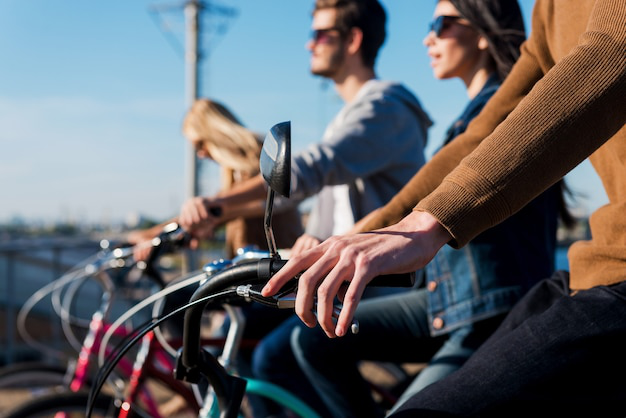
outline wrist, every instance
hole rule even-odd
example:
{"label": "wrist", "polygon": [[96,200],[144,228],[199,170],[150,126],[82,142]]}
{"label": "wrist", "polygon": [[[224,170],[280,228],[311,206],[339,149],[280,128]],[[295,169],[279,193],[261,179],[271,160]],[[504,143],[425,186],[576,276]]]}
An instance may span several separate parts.
{"label": "wrist", "polygon": [[419,235],[424,235],[433,245],[440,248],[454,238],[450,233],[433,215],[428,212],[418,210],[414,210],[408,215],[396,224],[400,230],[413,233]]}

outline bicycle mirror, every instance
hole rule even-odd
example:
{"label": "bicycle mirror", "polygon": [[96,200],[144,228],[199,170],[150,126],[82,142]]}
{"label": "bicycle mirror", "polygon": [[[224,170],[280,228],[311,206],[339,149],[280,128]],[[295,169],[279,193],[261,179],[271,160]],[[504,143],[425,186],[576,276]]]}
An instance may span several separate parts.
{"label": "bicycle mirror", "polygon": [[269,186],[264,218],[264,229],[270,254],[270,258],[274,259],[279,258],[271,225],[274,198],[274,194],[278,193],[283,196],[288,198],[290,196],[291,176],[291,163],[290,140],[291,132],[290,121],[286,121],[275,125],[271,128],[264,141],[260,157],[260,168],[263,178]]}
{"label": "bicycle mirror", "polygon": [[260,169],[263,176],[269,187],[277,193],[285,197],[289,197],[291,188],[291,151],[290,146],[291,128],[290,121],[286,121],[273,126],[265,137],[260,157]]}

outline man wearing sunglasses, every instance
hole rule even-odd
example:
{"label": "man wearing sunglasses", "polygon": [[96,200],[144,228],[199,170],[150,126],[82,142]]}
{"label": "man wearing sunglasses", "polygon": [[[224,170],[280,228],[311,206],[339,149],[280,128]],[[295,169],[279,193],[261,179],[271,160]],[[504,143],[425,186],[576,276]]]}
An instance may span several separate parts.
{"label": "man wearing sunglasses", "polygon": [[[327,127],[322,140],[294,157],[292,161],[292,198],[317,197],[306,226],[306,233],[294,245],[292,252],[297,253],[314,246],[332,235],[341,234],[350,230],[357,221],[392,198],[424,163],[424,150],[428,128],[432,123],[415,96],[401,84],[377,79],[375,69],[376,57],[385,40],[386,13],[378,0],[316,0],[313,12],[311,39],[306,43],[310,54],[310,69],[312,74],[332,80],[345,105]],[[192,199],[183,206],[179,219],[184,228],[201,237],[215,227],[237,216],[262,215],[262,207],[247,205],[252,201],[263,198],[266,193],[265,183],[260,175],[226,192],[210,198],[200,197]],[[291,329],[286,324],[264,339],[255,352],[253,365],[255,374],[291,389],[293,383],[276,380],[272,369],[280,358],[280,365],[295,364],[288,340]],[[277,323],[256,310],[270,309],[254,304],[250,308],[256,312],[247,315],[248,321],[246,328],[260,338]],[[209,207],[222,207],[221,215],[217,217],[210,215]]]}
{"label": "man wearing sunglasses", "polygon": [[[386,201],[388,191],[402,184],[397,182],[406,170],[423,164],[421,148],[426,141],[426,128],[431,124],[416,100],[402,85],[377,80],[374,67],[377,54],[385,39],[385,13],[378,1],[349,1],[317,0],[313,13],[311,38],[306,45],[311,54],[310,69],[313,74],[332,80],[338,93],[346,104],[328,127],[318,150],[332,157],[309,164],[294,164],[294,171],[299,181],[295,191],[301,187],[313,191],[323,185],[316,178],[325,178],[323,187],[318,195],[317,204],[310,217],[306,235],[300,238],[293,248],[294,253],[307,249],[334,234],[345,232],[347,227]],[[400,139],[389,135],[392,131],[401,133]],[[412,153],[407,156],[402,149]],[[301,163],[305,159],[295,158]]]}
{"label": "man wearing sunglasses", "polygon": [[[331,236],[349,231],[354,223],[392,198],[424,163],[423,149],[427,138],[427,129],[432,123],[415,96],[399,83],[378,80],[374,68],[378,52],[385,40],[386,13],[378,0],[317,0],[314,7],[311,38],[306,45],[311,54],[310,73],[332,80],[345,105],[328,126],[321,141],[310,145],[308,149],[292,158],[292,198],[303,198],[316,195],[317,199],[307,223],[306,234],[297,241],[292,250],[296,253],[309,248]],[[193,198],[184,204],[179,219],[183,227],[201,236],[210,234],[214,228],[237,216],[260,216],[263,208],[247,204],[266,195],[265,183],[260,175],[235,188],[211,198],[203,197]],[[217,205],[223,208],[221,217],[213,217],[208,209]]]}
{"label": "man wearing sunglasses", "polygon": [[[542,280],[519,300],[496,331],[459,370],[423,389],[400,407],[394,417],[510,417],[527,416],[626,417],[626,337],[626,99],[626,9],[624,0],[535,0],[530,37],[523,45],[520,57],[501,86],[464,133],[435,155],[412,179],[398,203],[414,210],[392,225],[366,233],[333,238],[291,260],[268,283],[262,294],[270,297],[294,274],[307,270],[299,278],[296,311],[309,327],[319,323],[328,336],[345,336],[364,288],[376,275],[413,271],[426,265],[445,244],[461,249],[480,233],[508,218],[588,157],[599,176],[610,201],[590,215],[590,239],[573,243],[568,250],[569,271],[559,271]],[[329,307],[339,286],[349,280],[340,317],[335,322]],[[311,311],[313,294],[317,295],[317,317]]]}

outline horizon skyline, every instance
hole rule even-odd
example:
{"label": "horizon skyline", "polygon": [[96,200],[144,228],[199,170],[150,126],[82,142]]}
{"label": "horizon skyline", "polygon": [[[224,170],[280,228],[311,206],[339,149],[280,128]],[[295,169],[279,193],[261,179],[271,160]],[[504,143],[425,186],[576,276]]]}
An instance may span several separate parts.
{"label": "horizon skyline", "polygon": [[[0,49],[8,64],[0,68],[0,78],[5,82],[0,95],[0,139],[4,152],[0,154],[0,224],[19,217],[31,223],[73,218],[79,222],[122,221],[136,213],[160,220],[176,215],[185,198],[185,161],[187,148],[179,127],[186,108],[185,97],[184,61],[161,25],[168,23],[171,32],[184,45],[180,30],[183,12],[174,10],[155,19],[154,8],[164,2],[142,0],[115,3],[49,2],[42,0],[6,0],[0,7]],[[309,35],[311,1],[275,0],[270,3],[248,0],[223,0],[213,3],[235,8],[238,15],[227,24],[205,15],[205,58],[200,68],[199,97],[210,97],[225,104],[249,127],[262,133],[283,120],[292,120],[292,147],[294,153],[320,138],[325,127],[342,105],[330,83],[309,74],[309,53],[304,47]],[[382,0],[388,15],[388,36],[375,68],[380,78],[401,81],[416,95],[435,124],[429,131],[428,156],[438,147],[449,124],[459,115],[468,100],[460,80],[435,81],[422,43],[434,8],[434,2],[403,2],[399,0]],[[607,201],[599,180],[587,161],[566,178],[573,191],[589,195],[582,201],[587,214]],[[216,164],[200,163],[201,191],[216,192],[218,171]],[[534,0],[519,0],[528,27]]]}

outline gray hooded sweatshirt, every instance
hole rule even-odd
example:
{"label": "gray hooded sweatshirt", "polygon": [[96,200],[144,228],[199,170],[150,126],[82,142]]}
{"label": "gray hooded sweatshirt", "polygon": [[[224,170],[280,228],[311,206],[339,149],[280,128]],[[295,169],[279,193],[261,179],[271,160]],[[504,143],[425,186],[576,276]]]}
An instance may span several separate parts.
{"label": "gray hooded sweatshirt", "polygon": [[318,194],[305,229],[307,233],[321,240],[337,234],[345,233],[361,218],[389,201],[419,169],[425,162],[424,151],[428,128],[433,124],[415,96],[401,84],[373,79],[365,84],[351,103],[345,105],[327,127],[321,142],[313,144],[292,159],[292,198],[301,199]]}

